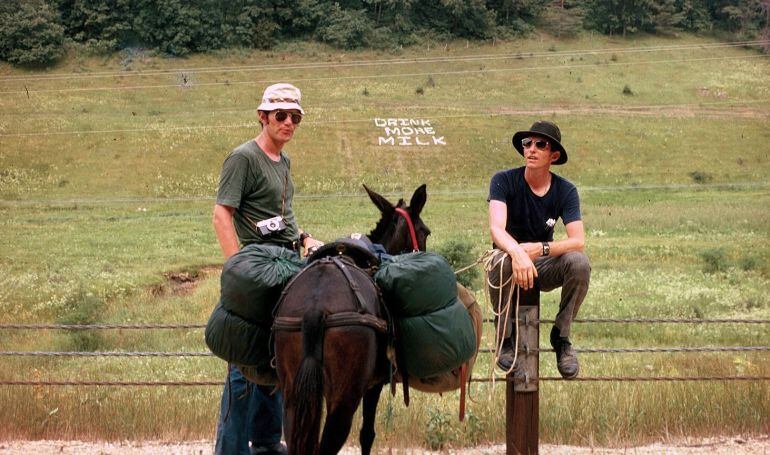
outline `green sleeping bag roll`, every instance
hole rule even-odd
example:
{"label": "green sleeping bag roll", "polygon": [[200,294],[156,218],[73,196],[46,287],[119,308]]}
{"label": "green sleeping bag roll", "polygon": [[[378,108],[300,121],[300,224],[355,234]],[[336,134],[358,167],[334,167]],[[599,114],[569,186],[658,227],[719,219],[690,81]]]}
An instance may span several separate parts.
{"label": "green sleeping bag roll", "polygon": [[224,308],[249,321],[260,324],[272,324],[273,310],[279,298],[284,285],[296,274],[301,270],[302,262],[298,254],[288,249],[279,246],[267,244],[252,244],[246,246],[228,259],[223,268],[221,276],[221,302]]}
{"label": "green sleeping bag roll", "polygon": [[258,370],[271,370],[270,364],[271,356],[270,348],[271,334],[270,326],[263,326],[252,323],[227,310],[220,302],[215,308],[210,317],[205,330],[205,341],[210,350],[217,356],[231,363],[254,367]]}
{"label": "green sleeping bag roll", "polygon": [[457,368],[470,359],[476,353],[476,337],[471,319],[465,306],[455,297],[453,303],[445,308],[426,315],[400,318],[396,319],[397,329],[397,338],[402,347],[406,370],[410,376],[421,378],[437,375]]}
{"label": "green sleeping bag roll", "polygon": [[423,315],[445,308],[453,304],[457,296],[456,280],[454,272],[446,260],[439,254],[427,252],[417,252],[395,256],[390,262],[384,263],[375,275],[375,281],[381,289],[391,312],[396,317],[407,317]]}

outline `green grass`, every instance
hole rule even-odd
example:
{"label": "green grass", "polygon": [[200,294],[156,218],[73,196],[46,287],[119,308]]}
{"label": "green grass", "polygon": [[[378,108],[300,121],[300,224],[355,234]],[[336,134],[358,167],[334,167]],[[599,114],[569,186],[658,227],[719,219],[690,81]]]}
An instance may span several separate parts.
{"label": "green grass", "polygon": [[[424,218],[432,231],[429,250],[457,241],[469,243],[477,256],[489,247],[485,195],[492,173],[522,163],[510,144],[511,133],[542,117],[559,123],[571,161],[557,171],[579,185],[592,270],[591,288],[580,317],[770,318],[769,236],[770,64],[762,55],[743,48],[703,49],[714,41],[698,37],[623,40],[587,37],[561,42],[546,37],[487,46],[452,42],[445,48],[413,48],[396,55],[368,52],[338,54],[316,44],[264,53],[234,52],[172,60],[149,57],[120,77],[1,82],[0,101],[0,323],[205,323],[218,297],[220,254],[210,222],[219,169],[226,152],[256,133],[253,110],[267,80],[292,79],[302,88],[308,114],[289,147],[297,193],[295,209],[301,226],[323,240],[372,229],[378,213],[362,193],[361,182],[393,199],[408,197],[421,182],[429,185]],[[749,382],[626,383],[542,383],[539,431],[543,442],[623,446],[685,435],[767,433],[770,404],[767,381]],[[221,390],[217,387],[0,387],[0,438],[155,439],[212,438]],[[504,387],[475,384],[467,423],[456,422],[458,394],[414,395],[408,409],[399,398],[382,395],[376,447],[456,447],[504,440]],[[224,362],[211,358],[69,358],[0,356],[0,380],[218,380],[224,378]],[[767,325],[729,324],[577,324],[572,333],[576,347],[748,346],[766,344]],[[769,376],[770,363],[766,352],[730,353],[582,354],[581,373],[586,376]],[[72,350],[205,351],[202,330],[107,331],[81,332],[3,330],[2,351]],[[222,72],[193,71],[195,86],[117,90],[128,85],[160,86],[177,84],[176,74],[129,76],[145,70],[437,57],[519,54],[519,58],[343,67]],[[377,147],[374,117],[428,118],[448,143],[443,147]],[[30,77],[76,71],[81,76],[102,71],[121,71],[120,58],[79,58]],[[174,294],[164,272],[206,270],[193,293]],[[553,318],[558,304],[558,292],[542,294],[542,318]],[[619,49],[693,44],[681,51],[625,52]],[[557,376],[552,354],[542,356],[541,375]],[[489,357],[481,356],[474,375],[489,376]],[[28,73],[0,65],[0,77]],[[614,49],[607,53],[558,53],[594,49]],[[485,347],[491,347],[491,328],[486,327]],[[481,300],[481,278],[473,283]],[[75,91],[97,86],[111,90]],[[540,345],[548,345],[545,327]]]}

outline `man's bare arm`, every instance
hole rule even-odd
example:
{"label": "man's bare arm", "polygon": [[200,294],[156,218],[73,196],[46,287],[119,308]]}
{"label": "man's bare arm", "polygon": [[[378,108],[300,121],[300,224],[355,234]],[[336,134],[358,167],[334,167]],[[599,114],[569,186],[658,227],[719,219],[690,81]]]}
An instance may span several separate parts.
{"label": "man's bare arm", "polygon": [[539,256],[539,253],[533,257],[535,244],[519,244],[505,229],[507,218],[507,207],[505,203],[501,201],[491,200],[489,203],[489,219],[491,236],[495,244],[501,249],[507,252],[512,260],[512,267],[513,277],[516,283],[520,285],[523,289],[528,289],[534,286],[534,278],[537,277],[537,271],[532,260],[535,257]]}
{"label": "man's bare arm", "polygon": [[235,208],[219,204],[216,204],[213,211],[213,217],[212,221],[216,235],[225,259],[227,259],[239,250],[239,244],[233,221],[233,215]]}

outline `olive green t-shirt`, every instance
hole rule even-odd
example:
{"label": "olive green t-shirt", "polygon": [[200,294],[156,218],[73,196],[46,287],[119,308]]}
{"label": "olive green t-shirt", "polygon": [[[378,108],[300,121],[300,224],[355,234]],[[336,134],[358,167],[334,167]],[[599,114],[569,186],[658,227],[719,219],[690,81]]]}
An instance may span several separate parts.
{"label": "olive green t-shirt", "polygon": [[[234,223],[237,235],[242,244],[259,243],[285,243],[297,240],[299,233],[292,208],[294,188],[290,173],[290,159],[281,151],[279,161],[274,161],[265,154],[253,139],[234,149],[225,160],[221,171],[217,196],[217,204],[235,208]],[[286,228],[281,231],[272,233],[266,236],[261,235],[256,227],[256,223],[280,215],[285,219]]]}

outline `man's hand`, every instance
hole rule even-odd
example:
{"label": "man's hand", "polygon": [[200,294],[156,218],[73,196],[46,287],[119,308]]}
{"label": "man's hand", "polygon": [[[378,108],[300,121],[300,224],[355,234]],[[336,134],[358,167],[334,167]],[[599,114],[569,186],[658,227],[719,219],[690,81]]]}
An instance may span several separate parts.
{"label": "man's hand", "polygon": [[306,237],[303,244],[304,250],[303,256],[306,257],[314,252],[318,248],[324,244],[324,243],[316,239],[311,237]]}
{"label": "man's hand", "polygon": [[517,245],[508,251],[512,261],[512,278],[522,289],[527,290],[534,286],[534,280],[537,276],[537,270],[527,249],[531,249],[531,247],[523,248],[527,245],[534,245],[534,243]]}

